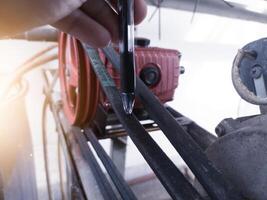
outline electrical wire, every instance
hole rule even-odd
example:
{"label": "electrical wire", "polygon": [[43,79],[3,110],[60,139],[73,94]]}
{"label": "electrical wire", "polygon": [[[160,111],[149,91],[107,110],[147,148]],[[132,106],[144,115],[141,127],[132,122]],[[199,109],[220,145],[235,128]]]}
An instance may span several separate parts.
{"label": "electrical wire", "polygon": [[[8,97],[9,90],[19,81],[21,81],[22,76],[26,74],[28,72],[36,68],[44,65],[48,63],[57,59],[58,59],[58,55],[54,53],[55,54],[49,55],[44,55],[51,51],[57,48],[58,45],[52,45],[38,52],[28,59],[22,64],[17,68],[17,70],[10,75],[5,83],[3,89],[0,94],[0,98],[6,98],[7,95]],[[42,111],[42,130],[43,148],[45,167],[45,176],[46,176],[48,196],[49,200],[52,200],[52,192],[50,176],[49,171],[48,151],[47,147],[48,143],[47,139],[46,120],[46,114],[47,110],[49,107],[49,96],[46,96],[43,106]],[[60,161],[58,161],[59,168],[61,197],[61,199],[65,199],[64,191],[63,190],[63,179],[61,165]],[[50,94],[56,82],[56,78],[58,77],[58,70],[55,75],[51,84],[49,84],[50,86],[46,92]],[[57,146],[58,150],[57,152],[59,157],[60,152],[59,147],[60,149],[59,145],[59,141]],[[0,200],[3,200],[2,196],[1,190],[0,193]],[[48,84],[48,80],[46,76],[45,75],[46,80],[45,80]]]}
{"label": "electrical wire", "polygon": [[[16,71],[11,74],[4,83],[3,89],[2,89],[0,94],[0,98],[3,99],[7,98],[10,90],[17,82],[21,82],[22,76],[26,73],[36,68],[46,64],[57,59],[59,55],[55,54],[49,55],[44,55],[57,47],[57,45],[52,45],[38,52],[28,59],[16,69]],[[43,106],[42,113],[43,118],[44,120],[46,110],[48,105],[49,105],[48,99],[46,98]],[[50,200],[52,199],[51,192],[51,187],[50,189],[48,185],[48,195]],[[43,126],[42,127],[42,132],[46,132],[44,124],[44,122],[42,122]],[[47,142],[43,136],[44,146],[46,146]],[[24,80],[22,87],[25,91],[25,82]],[[1,189],[0,194],[0,200],[3,200],[2,196]],[[49,183],[50,183],[49,177],[46,176],[48,184]],[[43,151],[46,151],[45,147]]]}
{"label": "electrical wire", "polygon": [[12,72],[12,73],[3,84],[4,84],[3,88],[0,93],[0,99],[2,99],[6,97],[10,89],[13,85],[19,81],[24,74],[38,67],[48,63],[57,59],[58,59],[58,55],[56,54],[55,54],[44,56],[43,55],[56,48],[57,46],[58,45],[54,45],[49,47],[48,47],[35,54],[35,55],[31,57],[27,60],[14,71],[16,72]]}
{"label": "electrical wire", "polygon": [[[47,188],[48,199],[51,200],[53,199],[51,184],[50,173],[49,169],[49,165],[48,146],[47,134],[46,123],[47,114],[49,107],[49,99],[46,97],[43,104],[42,113],[42,133],[43,145],[44,163]],[[57,148],[58,162],[59,176],[61,199],[62,200],[66,199],[65,194],[64,196],[63,181],[63,176],[61,162],[60,143],[59,138],[58,136]]]}
{"label": "electrical wire", "polygon": [[[48,86],[50,87],[46,88],[45,94],[46,96],[43,104],[42,115],[42,128],[43,148],[44,160],[45,168],[45,172],[47,184],[47,188],[49,200],[52,200],[52,193],[50,176],[49,167],[48,148],[47,149],[48,143],[47,139],[46,120],[46,114],[48,110],[50,103],[50,95],[58,79],[58,73],[59,75],[58,69],[55,74],[54,74],[51,82],[49,85],[48,79],[45,73],[46,72],[43,72],[44,78],[44,80]],[[60,147],[59,134],[58,137],[57,149],[58,161],[59,179],[61,198],[61,200],[67,199],[66,198],[64,194],[63,183],[63,179],[61,161]]]}
{"label": "electrical wire", "polygon": [[190,21],[191,23],[192,24],[194,20],[196,12],[197,12],[197,9],[199,4],[199,0],[195,0],[193,11],[193,13]]}
{"label": "electrical wire", "polygon": [[[58,143],[57,141],[57,153],[58,161],[59,177],[60,187],[61,195],[62,198],[60,199],[63,200],[67,199],[66,195],[65,197],[63,182],[62,164],[61,162],[62,157],[60,149],[60,137],[58,134],[57,137],[58,135],[57,139]],[[67,183],[69,183],[68,180]],[[67,177],[68,179],[68,176]]]}
{"label": "electrical wire", "polygon": [[51,183],[49,174],[48,157],[47,147],[46,128],[46,112],[49,105],[49,101],[48,98],[45,98],[43,105],[42,112],[42,131],[43,149],[44,158],[45,172],[47,188],[48,199],[51,200],[52,200],[52,198]]}
{"label": "electrical wire", "polygon": [[41,56],[58,47],[58,45],[53,45],[49,46],[43,49],[32,56],[25,61],[21,66],[25,65],[31,62],[32,62]]}
{"label": "electrical wire", "polygon": [[157,12],[158,10],[158,36],[160,41],[161,39],[161,34],[162,36],[161,29],[161,4],[162,4],[164,0],[157,0],[157,4],[155,5],[156,7],[155,9],[149,18],[148,21],[149,22],[152,20]]}
{"label": "electrical wire", "polygon": [[224,0],[220,0],[229,7],[232,8],[236,7],[235,6],[228,2]]}

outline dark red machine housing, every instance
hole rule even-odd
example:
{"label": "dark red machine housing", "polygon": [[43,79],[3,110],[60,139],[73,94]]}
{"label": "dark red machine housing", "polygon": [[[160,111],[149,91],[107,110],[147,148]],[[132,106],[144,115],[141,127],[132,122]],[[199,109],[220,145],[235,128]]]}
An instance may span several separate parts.
{"label": "dark red machine housing", "polygon": [[[159,100],[163,103],[173,100],[174,92],[178,85],[179,78],[180,72],[180,52],[174,50],[152,47],[135,47],[135,55],[136,73],[145,83]],[[114,69],[109,61],[105,57],[102,53],[100,53],[102,59],[106,66],[109,73],[114,80],[119,89],[120,86],[120,77],[118,73]],[[110,105],[105,97],[106,96],[101,95],[101,102],[104,107],[110,108]],[[146,82],[143,74],[147,71],[147,76],[152,77],[156,79],[152,84],[148,84],[152,82]],[[140,107],[141,105],[137,98],[136,107]]]}
{"label": "dark red machine housing", "polygon": [[[59,69],[61,90],[63,102],[63,108],[66,116],[71,124],[79,126],[90,122],[94,118],[98,105],[102,106],[107,111],[112,109],[106,97],[101,89],[84,50],[80,42],[72,37],[64,33],[61,33],[59,41]],[[159,99],[163,103],[172,100],[177,87],[180,73],[180,52],[174,50],[150,47],[135,47],[135,53],[136,73]],[[120,86],[120,77],[111,64],[101,51],[99,49],[99,54],[108,71],[118,87]],[[137,97],[137,99],[135,108],[143,108]]]}

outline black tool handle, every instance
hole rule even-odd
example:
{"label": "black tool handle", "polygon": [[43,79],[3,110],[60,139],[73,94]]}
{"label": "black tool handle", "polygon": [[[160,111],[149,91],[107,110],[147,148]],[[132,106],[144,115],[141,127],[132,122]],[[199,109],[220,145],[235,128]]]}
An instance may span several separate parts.
{"label": "black tool handle", "polygon": [[134,25],[133,27],[134,21],[133,7],[134,1],[132,0],[120,0],[118,1],[119,23],[119,46],[120,58],[121,66],[120,64],[121,78],[121,92],[124,93],[134,93],[135,91],[136,80],[135,79],[135,73],[134,50]]}

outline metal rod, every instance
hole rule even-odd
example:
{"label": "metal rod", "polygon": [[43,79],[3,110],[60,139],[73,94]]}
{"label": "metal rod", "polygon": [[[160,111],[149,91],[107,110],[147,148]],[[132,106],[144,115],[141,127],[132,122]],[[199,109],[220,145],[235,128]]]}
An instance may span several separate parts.
{"label": "metal rod", "polygon": [[93,68],[102,86],[102,88],[109,100],[118,118],[124,127],[134,143],[147,162],[155,173],[172,198],[179,200],[202,199],[195,189],[193,187],[185,178],[183,175],[160,148],[157,144],[146,131],[139,122],[137,118],[132,114],[125,114],[122,103],[120,99],[120,94],[116,87],[114,82],[109,75],[100,59],[97,51],[93,49],[86,45],[84,45],[86,52],[90,59]]}
{"label": "metal rod", "polygon": [[85,135],[90,141],[96,152],[98,156],[102,162],[111,178],[112,179],[114,184],[118,190],[123,200],[133,200],[137,199],[132,191],[126,182],[123,178],[114,164],[103,148],[98,141],[95,135],[90,128],[86,128],[88,129],[85,129]]}
{"label": "metal rod", "polygon": [[[169,113],[155,96],[150,91],[142,81],[137,76],[137,83],[136,92],[143,104],[143,105],[150,115],[155,121],[168,139],[177,151],[181,156],[198,179],[209,195],[212,199],[217,200],[240,200],[242,199],[241,195],[237,192],[230,182],[226,180],[212,164],[196,142],[192,138],[176,121],[174,117]],[[112,64],[115,69],[119,70],[119,56],[112,47],[105,47],[103,51]]]}

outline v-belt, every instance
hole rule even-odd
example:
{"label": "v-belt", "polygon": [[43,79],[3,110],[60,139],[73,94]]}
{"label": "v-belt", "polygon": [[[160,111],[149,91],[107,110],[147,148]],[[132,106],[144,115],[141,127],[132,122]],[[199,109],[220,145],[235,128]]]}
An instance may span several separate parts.
{"label": "v-belt", "polygon": [[86,137],[88,138],[96,152],[98,156],[102,162],[111,178],[112,179],[114,184],[118,190],[123,200],[137,200],[137,199],[132,191],[129,186],[123,178],[109,156],[107,154],[97,139],[95,135],[92,131],[92,130],[88,128],[84,130]]}
{"label": "v-belt", "polygon": [[115,83],[109,75],[99,57],[97,50],[94,49],[86,45],[83,45],[89,57],[94,70],[100,82],[102,87],[112,106],[118,118],[126,130],[132,140],[138,149],[159,179],[170,195],[173,199],[182,200],[198,200],[202,199],[201,197],[193,187],[186,179],[173,163],[161,149],[157,144],[146,131],[135,116],[134,114],[126,114],[123,108],[120,97],[120,93],[117,89]]}
{"label": "v-belt", "polygon": [[77,141],[81,148],[81,152],[83,156],[89,165],[93,173],[97,183],[100,189],[103,196],[104,200],[116,200],[118,199],[111,185],[107,179],[96,159],[87,143],[87,140],[84,135],[80,132],[74,131],[73,133]]}
{"label": "v-belt", "polygon": [[[142,102],[143,105],[148,112],[151,117],[158,125],[170,142],[181,156],[195,175],[199,181],[213,200],[240,200],[244,198],[239,194],[228,180],[225,180],[223,176],[217,170],[208,159],[204,153],[199,146],[185,130],[179,125],[173,117],[164,107],[159,101],[146,86],[141,80],[141,79],[137,77],[137,83],[136,92]],[[116,70],[119,71],[119,56],[113,48],[109,46],[103,49],[103,51]],[[95,53],[93,51],[87,48],[88,55]],[[96,61],[95,65],[99,65]],[[91,63],[94,65],[94,62]]]}
{"label": "v-belt", "polygon": [[[82,133],[80,129],[74,127],[72,128],[73,138],[71,137],[67,138],[63,130],[63,126],[59,120],[60,117],[59,117],[58,113],[54,112],[53,113],[55,118],[60,127],[59,126],[60,135],[64,137],[62,141],[68,141],[70,146],[71,146],[74,139],[79,145],[82,156],[87,163],[91,170],[97,183],[102,195],[104,200],[116,200],[118,199],[110,183],[107,179],[96,159],[91,149],[88,145],[86,137]],[[67,148],[67,144],[64,142],[63,144],[63,148]],[[76,168],[78,166],[75,166],[75,167],[71,165],[72,168]],[[83,185],[82,181],[80,179],[80,184]],[[76,169],[72,169],[76,174]],[[71,156],[71,153],[67,151],[65,152],[68,152]],[[74,162],[72,159],[70,163]],[[73,160],[72,156],[71,157]]]}

